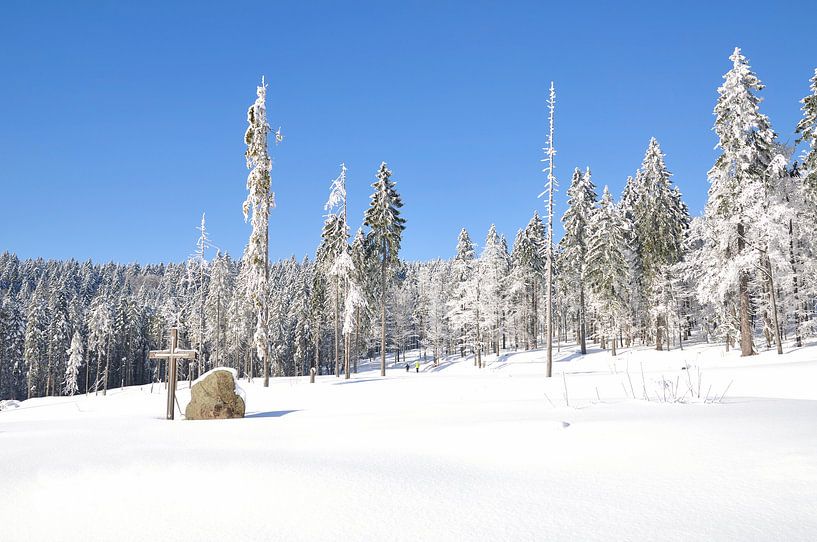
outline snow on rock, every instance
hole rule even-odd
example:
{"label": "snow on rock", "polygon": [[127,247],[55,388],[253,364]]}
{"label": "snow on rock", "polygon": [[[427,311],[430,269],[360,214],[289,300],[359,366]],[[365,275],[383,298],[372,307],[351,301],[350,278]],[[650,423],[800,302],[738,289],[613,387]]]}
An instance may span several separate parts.
{"label": "snow on rock", "polygon": [[193,385],[198,383],[212,374],[216,372],[221,371],[229,372],[232,376],[235,386],[234,390],[236,394],[240,396],[246,403],[246,394],[243,389],[239,386],[238,381],[238,373],[236,369],[228,367],[216,367],[199,376],[192,384]]}

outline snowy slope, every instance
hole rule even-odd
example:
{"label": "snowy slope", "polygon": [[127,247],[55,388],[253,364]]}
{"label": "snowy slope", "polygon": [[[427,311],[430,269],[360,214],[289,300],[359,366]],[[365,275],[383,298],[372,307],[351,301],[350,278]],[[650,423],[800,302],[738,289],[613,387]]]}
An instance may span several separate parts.
{"label": "snowy slope", "polygon": [[[267,388],[243,381],[249,415],[245,419],[204,422],[163,420],[165,395],[160,386],[111,390],[107,397],[47,398],[24,401],[19,408],[0,412],[0,474],[5,496],[0,507],[0,541],[57,540],[809,540],[814,540],[817,524],[817,346],[742,359],[715,346],[702,346],[660,353],[647,349],[624,352],[613,362],[608,353],[595,351],[583,358],[567,347],[557,354],[553,380],[545,381],[543,352],[507,353],[478,371],[470,358],[445,360],[439,368],[424,363],[419,373],[406,373],[401,362],[380,379],[376,360],[347,382],[327,375],[311,386],[306,379],[277,379]],[[696,384],[700,367],[701,399],[687,392],[684,403],[664,403],[663,382]],[[190,391],[179,391],[183,409]]]}

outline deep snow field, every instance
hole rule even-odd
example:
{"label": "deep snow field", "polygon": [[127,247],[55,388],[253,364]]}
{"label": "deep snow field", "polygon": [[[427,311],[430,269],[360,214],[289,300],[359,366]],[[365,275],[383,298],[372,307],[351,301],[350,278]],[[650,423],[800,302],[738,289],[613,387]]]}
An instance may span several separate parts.
{"label": "deep snow field", "polygon": [[[0,413],[0,541],[415,540],[757,540],[804,541],[817,539],[817,345],[743,358],[719,345],[690,345],[682,351],[625,350],[613,361],[608,351],[595,350],[581,358],[572,346],[557,353],[553,379],[545,380],[544,351],[489,357],[486,369],[475,369],[472,358],[444,360],[438,368],[425,363],[418,374],[395,366],[381,379],[373,363],[347,381],[324,375],[313,385],[305,378],[274,379],[266,390],[260,380],[239,383],[247,394],[247,417],[241,420],[204,421],[164,420],[166,390],[160,385],[110,390],[108,395],[34,399]],[[186,381],[178,395],[182,410],[189,398]]]}

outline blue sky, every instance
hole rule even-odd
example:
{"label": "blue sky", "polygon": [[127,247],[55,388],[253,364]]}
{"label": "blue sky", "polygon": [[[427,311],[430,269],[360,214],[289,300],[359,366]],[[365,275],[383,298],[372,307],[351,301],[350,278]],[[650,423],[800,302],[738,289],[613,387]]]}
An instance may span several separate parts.
{"label": "blue sky", "polygon": [[461,226],[480,244],[492,222],[510,239],[544,203],[536,199],[544,183],[540,161],[547,128],[546,96],[550,80],[557,85],[557,175],[560,179],[559,216],[573,167],[590,166],[599,189],[607,183],[616,195],[640,163],[650,137],[657,136],[692,212],[701,212],[706,198],[706,173],[715,159],[712,108],[733,47],[740,46],[765,85],[763,109],[783,141],[793,142],[800,103],[817,62],[812,2],[549,3],[545,2],[142,2],[3,2],[0,29],[0,248],[28,257],[151,262],[184,260],[193,250],[201,213],[206,212],[213,242],[238,258],[250,232],[240,212],[246,192],[243,136],[248,108],[262,74],[269,80],[268,108],[271,125],[281,126],[286,140],[274,150],[273,186],[279,203],[271,218],[271,258],[312,255],[318,242],[329,185],[343,160],[349,168],[350,222],[353,230],[360,224],[378,164],[385,159],[402,194],[407,225],[401,255],[408,260],[452,256]]}

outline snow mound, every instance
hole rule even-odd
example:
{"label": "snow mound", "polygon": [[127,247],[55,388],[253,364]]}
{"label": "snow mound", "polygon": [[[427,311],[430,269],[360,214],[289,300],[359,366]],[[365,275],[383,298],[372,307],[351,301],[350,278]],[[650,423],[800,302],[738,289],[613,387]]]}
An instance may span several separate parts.
{"label": "snow mound", "polygon": [[15,409],[20,407],[20,403],[15,400],[4,400],[0,402],[0,411],[6,410],[10,410]]}

